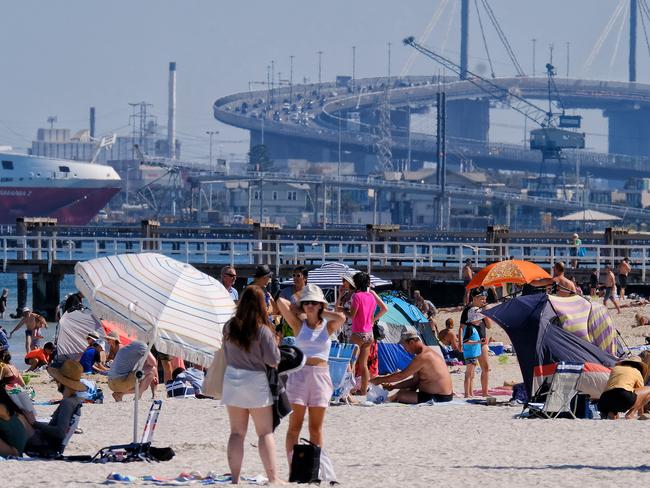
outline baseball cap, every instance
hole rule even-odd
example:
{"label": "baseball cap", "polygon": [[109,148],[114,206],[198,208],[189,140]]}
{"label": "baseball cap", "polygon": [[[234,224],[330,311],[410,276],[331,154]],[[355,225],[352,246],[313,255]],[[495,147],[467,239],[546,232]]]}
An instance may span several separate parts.
{"label": "baseball cap", "polygon": [[412,339],[415,339],[420,340],[419,334],[414,330],[409,328],[404,328],[401,333],[400,338],[400,342],[403,343],[408,341]]}

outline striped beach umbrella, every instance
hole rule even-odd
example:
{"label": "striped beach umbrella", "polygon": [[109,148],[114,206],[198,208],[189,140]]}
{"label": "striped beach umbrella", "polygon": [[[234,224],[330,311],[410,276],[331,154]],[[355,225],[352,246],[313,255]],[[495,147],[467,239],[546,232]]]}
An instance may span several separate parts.
{"label": "striped beach umbrella", "polygon": [[214,352],[221,346],[223,325],[234,313],[235,305],[226,289],[215,279],[199,271],[192,266],[156,253],[140,253],[109,256],[78,263],[75,267],[75,285],[82,292],[95,316],[117,322],[146,342],[153,343],[158,351],[206,366],[210,365]]}
{"label": "striped beach umbrella", "polygon": [[[359,271],[342,263],[336,262],[330,262],[322,265],[323,266],[308,271],[308,283],[317,285],[322,288],[332,288],[341,285],[342,276]],[[376,287],[391,286],[392,282],[380,278],[371,274],[371,286]],[[287,280],[281,285],[293,285],[293,280]]]}

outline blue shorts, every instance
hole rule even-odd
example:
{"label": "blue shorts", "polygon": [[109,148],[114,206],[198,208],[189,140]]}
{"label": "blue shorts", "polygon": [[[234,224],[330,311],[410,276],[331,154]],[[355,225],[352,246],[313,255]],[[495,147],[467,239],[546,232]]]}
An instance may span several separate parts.
{"label": "blue shorts", "polygon": [[33,336],[33,331],[29,329],[25,329],[25,335],[29,337]]}

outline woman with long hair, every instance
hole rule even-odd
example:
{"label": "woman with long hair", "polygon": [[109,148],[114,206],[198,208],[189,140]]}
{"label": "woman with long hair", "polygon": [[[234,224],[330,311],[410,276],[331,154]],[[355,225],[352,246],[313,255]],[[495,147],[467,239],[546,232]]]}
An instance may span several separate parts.
{"label": "woman with long hair", "polygon": [[233,483],[238,483],[244,454],[244,441],[248,426],[249,417],[252,417],[258,439],[259,454],[270,483],[279,483],[276,465],[275,444],[273,433],[273,416],[272,409],[273,401],[266,374],[267,367],[276,367],[280,360],[280,354],[273,331],[269,327],[264,292],[259,286],[251,285],[245,289],[240,298],[234,317],[226,323],[223,330],[224,336],[223,346],[226,363],[223,386],[222,401],[227,407],[230,424],[230,435],[227,448],[227,455]]}
{"label": "woman with long hair", "polygon": [[388,308],[381,298],[372,290],[369,289],[370,285],[370,276],[364,272],[360,272],[355,274],[353,278],[356,290],[353,296],[350,312],[352,320],[352,329],[351,342],[359,346],[359,356],[357,361],[361,372],[361,384],[358,392],[363,396],[367,393],[370,376],[370,371],[368,365],[368,360],[374,340],[373,331],[373,326],[376,321],[387,312]]}
{"label": "woman with long hair", "polygon": [[[281,298],[276,302],[280,312],[293,331],[296,341],[296,346],[301,349],[306,357],[306,365],[301,369],[289,375],[286,388],[292,408],[286,440],[286,448],[288,459],[291,464],[293,448],[298,442],[306,413],[308,413],[309,439],[313,444],[323,447],[323,424],[326,410],[333,392],[332,382],[329,374],[328,361],[331,343],[330,335],[337,333],[346,319],[342,313],[326,310],[328,303],[319,287],[309,283],[304,288],[298,304],[301,313],[296,314],[288,300]],[[306,317],[301,320],[300,315]]]}

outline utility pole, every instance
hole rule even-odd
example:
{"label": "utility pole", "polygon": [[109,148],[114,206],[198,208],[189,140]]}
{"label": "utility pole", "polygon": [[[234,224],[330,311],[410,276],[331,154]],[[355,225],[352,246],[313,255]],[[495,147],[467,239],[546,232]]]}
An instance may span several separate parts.
{"label": "utility pole", "polygon": [[292,100],[293,90],[293,61],[295,56],[291,54],[290,59],[290,77],[289,81],[290,91],[290,104],[293,104],[293,98]]}
{"label": "utility pole", "polygon": [[275,75],[275,64],[273,59],[271,62],[271,98],[272,102],[274,101],[275,91],[274,93]]}
{"label": "utility pole", "polygon": [[352,46],[352,90],[354,94],[356,87],[356,46]]}
{"label": "utility pole", "polygon": [[219,134],[219,131],[206,131],[206,133],[209,137],[209,168],[210,172],[214,172],[213,163],[213,136]]}
{"label": "utility pole", "polygon": [[567,80],[570,76],[570,47],[571,43],[570,42],[566,42],[566,66]]}

